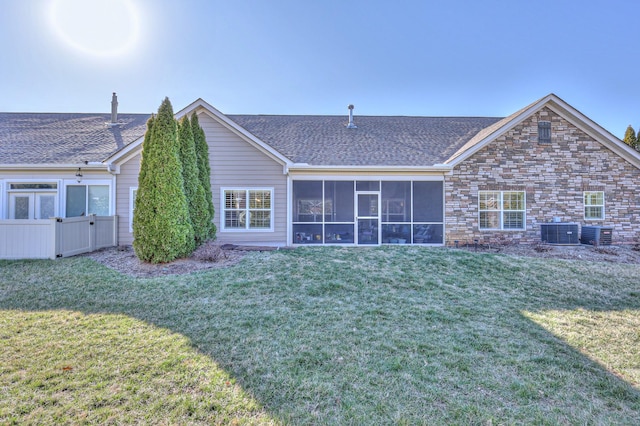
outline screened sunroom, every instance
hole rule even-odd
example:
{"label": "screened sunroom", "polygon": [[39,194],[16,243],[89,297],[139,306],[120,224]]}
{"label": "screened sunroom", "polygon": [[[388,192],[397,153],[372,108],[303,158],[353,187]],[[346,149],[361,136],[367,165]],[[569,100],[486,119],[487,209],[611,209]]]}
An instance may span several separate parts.
{"label": "screened sunroom", "polygon": [[443,181],[415,180],[294,180],[292,195],[292,227],[293,244],[349,244],[368,245],[391,244],[443,244],[444,224]]}

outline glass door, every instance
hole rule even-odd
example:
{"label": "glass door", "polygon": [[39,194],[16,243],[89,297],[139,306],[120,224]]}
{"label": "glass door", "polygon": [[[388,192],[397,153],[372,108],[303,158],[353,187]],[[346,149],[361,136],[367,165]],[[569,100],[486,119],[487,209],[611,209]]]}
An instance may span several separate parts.
{"label": "glass door", "polygon": [[379,225],[380,219],[379,213],[380,211],[380,197],[379,193],[367,192],[369,193],[357,193],[357,228],[358,244],[369,245],[378,245],[380,229]]}
{"label": "glass door", "polygon": [[47,219],[56,216],[57,206],[57,195],[49,192],[12,192],[9,196],[9,219]]}
{"label": "glass door", "polygon": [[34,219],[34,193],[10,193],[9,200],[9,219]]}
{"label": "glass door", "polygon": [[35,193],[35,219],[48,219],[56,216],[57,204],[57,194],[45,193]]}

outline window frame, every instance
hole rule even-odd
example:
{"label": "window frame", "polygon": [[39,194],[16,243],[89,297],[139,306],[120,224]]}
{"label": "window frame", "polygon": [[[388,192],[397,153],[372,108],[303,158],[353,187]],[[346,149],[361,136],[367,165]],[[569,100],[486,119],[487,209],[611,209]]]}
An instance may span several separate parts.
{"label": "window frame", "polygon": [[69,187],[84,187],[85,197],[84,215],[86,216],[94,213],[89,213],[90,201],[90,187],[98,187],[96,186],[106,187],[108,196],[107,203],[107,216],[113,216],[113,205],[112,201],[113,195],[112,186],[110,181],[102,180],[96,180],[94,181],[88,180],[81,182],[65,182],[64,187],[64,195],[62,201],[64,205],[64,216],[69,218],[67,209],[68,205]]}
{"label": "window frame", "polygon": [[[62,209],[60,200],[63,183],[61,179],[39,179],[33,178],[29,179],[15,178],[9,178],[4,180],[4,186],[0,182],[1,194],[0,207],[3,207],[0,211],[0,218],[7,218],[11,217],[11,193],[37,193],[42,194],[49,193],[55,195],[55,211],[54,218],[62,215],[61,209]],[[35,187],[13,188],[12,185],[52,185],[56,188],[39,188]]]}
{"label": "window frame", "polygon": [[133,224],[135,205],[135,200],[137,196],[138,186],[134,186],[136,187],[130,187],[129,190],[129,232],[133,234]]}
{"label": "window frame", "polygon": [[[583,191],[583,215],[585,221],[590,220],[605,220],[605,195],[604,191]],[[594,204],[588,203],[588,199],[589,195],[601,196],[602,204]],[[587,214],[587,209],[593,209],[598,207],[600,211],[600,217],[594,217]]]}
{"label": "window frame", "polygon": [[[275,211],[274,196],[275,191],[273,187],[224,187],[220,189],[220,211],[222,212],[220,220],[220,231],[223,232],[274,232],[274,215]],[[245,200],[249,200],[250,192],[254,191],[269,192],[270,206],[268,209],[251,208],[250,203],[246,203],[242,209],[238,208],[226,208],[226,195],[228,191],[240,192],[244,191],[245,195]],[[251,227],[251,220],[245,220],[245,227],[228,227],[226,224],[227,212],[236,211],[243,210],[245,218],[251,218],[251,212],[269,212],[269,227]]]}
{"label": "window frame", "polygon": [[[526,191],[514,190],[507,190],[503,191],[499,190],[483,190],[478,192],[478,229],[481,231],[493,231],[497,230],[504,231],[521,231],[526,230]],[[505,208],[505,194],[522,194],[522,208],[517,209],[509,208]],[[521,221],[522,223],[522,227],[505,227],[505,214],[514,212],[522,215]],[[499,227],[483,227],[482,225],[484,221],[482,217],[483,213],[490,213],[492,212],[498,214]],[[491,204],[497,205],[493,208],[482,208],[482,196],[491,193],[496,194],[500,197]],[[487,202],[485,199],[485,205]]]}
{"label": "window frame", "polygon": [[65,179],[60,183],[62,186],[59,194],[60,196],[60,213],[61,217],[67,217],[67,188],[70,186],[86,186],[85,193],[87,197],[86,204],[87,210],[84,211],[88,212],[88,196],[89,186],[108,186],[108,216],[116,215],[115,201],[116,203],[115,182],[111,179],[82,179],[81,183],[74,179]]}

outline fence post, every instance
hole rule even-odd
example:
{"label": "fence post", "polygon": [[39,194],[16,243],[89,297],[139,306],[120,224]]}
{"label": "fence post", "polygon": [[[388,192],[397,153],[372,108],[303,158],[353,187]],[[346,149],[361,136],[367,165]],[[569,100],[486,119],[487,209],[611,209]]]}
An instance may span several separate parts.
{"label": "fence post", "polygon": [[95,251],[96,249],[97,231],[97,227],[96,223],[97,217],[95,214],[91,214],[89,218],[89,225],[90,251]]}
{"label": "fence post", "polygon": [[51,251],[49,257],[51,259],[56,259],[60,251],[60,243],[59,238],[60,240],[59,234],[60,235],[59,229],[60,225],[59,222],[63,219],[56,217],[50,219],[50,224],[49,231],[52,235],[51,242],[52,240],[52,247],[49,247]]}

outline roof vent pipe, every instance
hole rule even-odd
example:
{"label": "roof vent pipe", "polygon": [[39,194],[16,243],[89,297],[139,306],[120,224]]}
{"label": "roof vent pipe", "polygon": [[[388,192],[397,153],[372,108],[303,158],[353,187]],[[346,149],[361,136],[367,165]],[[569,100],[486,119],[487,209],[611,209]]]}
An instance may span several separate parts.
{"label": "roof vent pipe", "polygon": [[117,122],[117,106],[118,108],[117,96],[115,92],[113,92],[111,104],[111,124],[116,124]]}
{"label": "roof vent pipe", "polygon": [[358,127],[354,124],[353,117],[353,113],[354,105],[350,104],[349,106],[348,104],[349,114],[349,121],[346,127],[350,129],[355,129]]}

